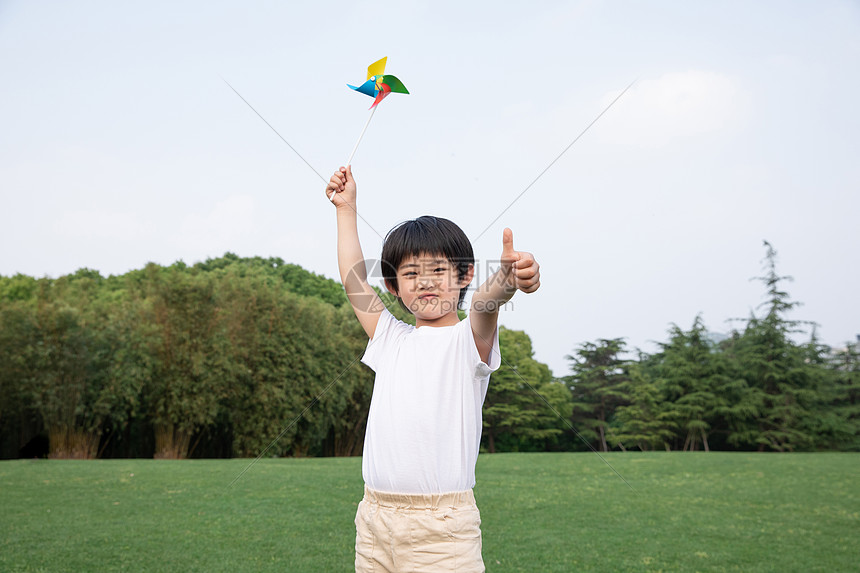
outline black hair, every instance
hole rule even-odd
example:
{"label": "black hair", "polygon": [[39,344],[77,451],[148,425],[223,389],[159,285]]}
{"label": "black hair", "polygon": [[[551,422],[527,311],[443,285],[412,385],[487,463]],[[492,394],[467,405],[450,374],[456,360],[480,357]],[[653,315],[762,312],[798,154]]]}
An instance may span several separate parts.
{"label": "black hair", "polygon": [[[384,240],[381,259],[382,273],[386,282],[395,292],[399,292],[396,273],[402,262],[409,257],[425,254],[443,256],[457,268],[458,281],[463,279],[469,271],[469,267],[474,264],[474,256],[472,246],[467,236],[456,224],[446,219],[427,215],[401,223],[388,232]],[[467,287],[460,288],[458,307],[463,302]]]}

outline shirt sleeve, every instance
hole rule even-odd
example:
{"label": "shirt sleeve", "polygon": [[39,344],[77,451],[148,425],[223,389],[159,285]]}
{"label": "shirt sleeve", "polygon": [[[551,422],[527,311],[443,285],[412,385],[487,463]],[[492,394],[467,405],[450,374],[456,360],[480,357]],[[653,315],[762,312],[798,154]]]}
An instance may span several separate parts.
{"label": "shirt sleeve", "polygon": [[384,349],[391,336],[393,325],[397,320],[386,307],[381,313],[372,338],[368,342],[366,349],[361,361],[376,372],[379,358],[383,353]]}
{"label": "shirt sleeve", "polygon": [[472,357],[473,371],[476,379],[484,379],[499,368],[501,363],[501,357],[499,345],[499,330],[498,323],[493,335],[493,342],[489,357],[489,363],[485,363],[481,358],[474,340],[474,335],[471,327],[470,316],[468,316],[463,322],[467,323],[464,332],[464,344],[468,344],[470,349],[469,353]]}

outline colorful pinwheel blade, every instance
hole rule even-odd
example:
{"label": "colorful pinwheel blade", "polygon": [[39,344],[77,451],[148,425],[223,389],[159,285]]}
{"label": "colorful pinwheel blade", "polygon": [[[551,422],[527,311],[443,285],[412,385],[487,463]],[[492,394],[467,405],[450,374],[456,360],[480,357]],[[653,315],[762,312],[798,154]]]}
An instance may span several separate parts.
{"label": "colorful pinwheel blade", "polygon": [[409,93],[404,84],[396,77],[392,75],[384,75],[381,82],[389,86],[391,92],[397,93],[408,94]]}
{"label": "colorful pinwheel blade", "polygon": [[355,86],[347,84],[350,88],[354,90],[367,95],[371,97],[375,97],[377,91],[375,85],[375,81],[368,80],[360,86]]}
{"label": "colorful pinwheel blade", "polygon": [[377,94],[374,102],[369,109],[372,109],[378,105],[391,91],[386,84],[382,84],[382,88]]}
{"label": "colorful pinwheel blade", "polygon": [[384,74],[386,64],[387,60],[387,57],[383,57],[383,58],[379,60],[368,66],[368,71],[367,78],[369,81],[372,77]]}

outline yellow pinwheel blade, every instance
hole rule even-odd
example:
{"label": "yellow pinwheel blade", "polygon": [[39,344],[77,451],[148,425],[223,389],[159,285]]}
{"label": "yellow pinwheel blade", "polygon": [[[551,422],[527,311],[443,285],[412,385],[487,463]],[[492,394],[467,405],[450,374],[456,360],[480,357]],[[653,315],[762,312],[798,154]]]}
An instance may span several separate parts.
{"label": "yellow pinwheel blade", "polygon": [[383,57],[383,58],[375,62],[368,67],[368,73],[367,77],[368,81],[372,77],[384,74],[387,58],[388,57]]}

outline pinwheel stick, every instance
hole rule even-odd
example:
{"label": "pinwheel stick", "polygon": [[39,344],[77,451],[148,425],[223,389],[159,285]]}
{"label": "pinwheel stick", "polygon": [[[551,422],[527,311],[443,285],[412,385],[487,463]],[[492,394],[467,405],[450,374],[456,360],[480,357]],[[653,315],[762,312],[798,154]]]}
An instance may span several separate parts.
{"label": "pinwheel stick", "polygon": [[355,145],[350,154],[346,164],[347,166],[350,165],[360,143],[376,110],[376,106],[374,106],[371,111],[371,113],[368,118]]}

